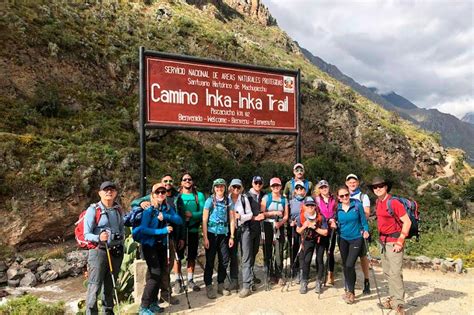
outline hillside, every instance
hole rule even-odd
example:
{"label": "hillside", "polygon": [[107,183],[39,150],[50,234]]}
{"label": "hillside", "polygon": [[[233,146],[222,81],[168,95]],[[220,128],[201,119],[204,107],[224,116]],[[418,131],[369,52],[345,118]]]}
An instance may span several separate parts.
{"label": "hillside", "polygon": [[462,119],[462,121],[472,124],[474,124],[474,112],[468,112]]}
{"label": "hillside", "polygon": [[[75,220],[85,206],[96,199],[96,187],[102,180],[112,178],[120,183],[122,203],[126,206],[138,193],[139,154],[137,124],[138,118],[138,48],[143,45],[146,49],[259,65],[302,70],[302,107],[303,156],[311,179],[326,178],[336,184],[341,183],[343,174],[355,172],[367,178],[381,172],[397,181],[401,189],[415,187],[416,179],[433,177],[442,173],[446,152],[434,138],[358,94],[309,63],[295,42],[276,26],[274,20],[263,6],[235,0],[217,1],[156,1],[149,5],[141,3],[79,3],[73,2],[46,4],[33,3],[5,3],[5,13],[0,18],[2,46],[0,63],[3,75],[0,81],[0,114],[3,118],[0,122],[0,221],[3,245],[17,246],[71,237]],[[212,179],[218,176],[229,178],[239,175],[247,182],[256,171],[266,178],[276,175],[289,177],[294,159],[295,138],[287,136],[263,136],[217,133],[154,130],[147,133],[149,184],[166,172],[176,175],[186,169],[194,173],[200,188],[207,192]]]}

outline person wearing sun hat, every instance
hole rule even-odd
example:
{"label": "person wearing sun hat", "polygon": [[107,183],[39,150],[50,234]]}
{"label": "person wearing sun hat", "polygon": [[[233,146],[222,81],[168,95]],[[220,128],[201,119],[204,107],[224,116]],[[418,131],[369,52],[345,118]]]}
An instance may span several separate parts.
{"label": "person wearing sun hat", "polygon": [[[380,243],[382,244],[382,251],[381,255],[383,271],[388,283],[388,288],[389,296],[381,302],[384,308],[396,310],[397,314],[405,314],[404,303],[405,291],[402,272],[405,240],[410,231],[411,221],[403,205],[396,199],[392,199],[389,193],[391,189],[392,185],[390,181],[386,181],[384,178],[377,176],[372,181],[369,187],[377,197],[376,212]],[[391,209],[393,209],[393,217],[388,210],[388,201],[390,200]]]}
{"label": "person wearing sun hat", "polygon": [[304,173],[305,175],[305,169],[303,164],[301,163],[296,163],[293,167],[293,171],[294,177],[286,183],[284,187],[283,194],[286,198],[290,200],[292,199],[294,194],[295,186],[296,181],[303,181],[306,192],[307,195],[310,195],[313,189],[313,183],[305,178]]}

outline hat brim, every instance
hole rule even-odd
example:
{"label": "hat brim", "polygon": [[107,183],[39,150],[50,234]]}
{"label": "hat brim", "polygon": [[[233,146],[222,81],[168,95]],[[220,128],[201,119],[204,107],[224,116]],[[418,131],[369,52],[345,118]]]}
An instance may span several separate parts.
{"label": "hat brim", "polygon": [[387,193],[391,191],[392,185],[392,183],[388,181],[385,181],[381,182],[373,183],[369,185],[368,186],[369,188],[373,193],[374,191],[373,185],[374,186],[381,184],[385,184],[387,187]]}

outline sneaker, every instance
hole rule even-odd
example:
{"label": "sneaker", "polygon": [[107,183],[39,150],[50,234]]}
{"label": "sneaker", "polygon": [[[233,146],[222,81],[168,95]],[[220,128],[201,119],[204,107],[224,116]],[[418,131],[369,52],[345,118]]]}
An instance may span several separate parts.
{"label": "sneaker", "polygon": [[317,280],[316,283],[315,289],[315,293],[319,293],[317,294],[321,293],[321,287],[322,285],[320,280]]}
{"label": "sneaker", "polygon": [[173,286],[173,293],[175,294],[179,294],[184,292],[183,286],[181,280],[179,279],[177,280],[176,280]]}
{"label": "sneaker", "polygon": [[295,282],[296,284],[300,284],[301,282],[301,278],[302,274],[301,270],[299,271],[298,271],[297,275],[296,273]]}
{"label": "sneaker", "polygon": [[150,310],[154,313],[161,313],[165,310],[159,306],[156,302],[154,302],[150,304],[148,308]]}
{"label": "sneaker", "polygon": [[207,285],[206,288],[206,293],[208,298],[211,299],[216,299],[216,291],[215,293],[214,289],[212,285]]}
{"label": "sneaker", "polygon": [[369,279],[365,279],[364,281],[364,285],[363,294],[368,295],[370,294],[370,284]]}
{"label": "sneaker", "polygon": [[179,299],[173,296],[171,296],[171,301],[168,301],[169,297],[169,294],[166,292],[164,292],[162,291],[160,299],[160,303],[166,302],[170,304],[171,305],[176,305],[180,303]]}
{"label": "sneaker", "polygon": [[228,289],[224,287],[224,283],[220,283],[218,284],[217,293],[221,295],[227,296],[231,295],[231,293]]}
{"label": "sneaker", "polygon": [[256,292],[257,290],[257,288],[255,284],[252,284],[250,287],[250,288],[252,292]]}
{"label": "sneaker", "polygon": [[405,308],[404,310],[403,304],[402,306],[401,304],[397,306],[396,310],[396,314],[401,315],[405,315],[406,313]]}
{"label": "sneaker", "polygon": [[140,306],[138,314],[141,315],[154,315],[155,313],[149,308],[144,307]]}
{"label": "sneaker", "polygon": [[195,292],[199,292],[201,290],[199,286],[195,283],[193,279],[192,279],[188,281],[188,288],[192,289]]}
{"label": "sneaker", "polygon": [[301,283],[299,292],[301,293],[299,294],[306,294],[307,292],[307,286],[308,284],[306,280],[302,280]]}
{"label": "sneaker", "polygon": [[379,306],[384,309],[390,309],[394,308],[392,306],[392,301],[391,297],[388,297],[386,298],[381,301],[381,305],[379,302]]}
{"label": "sneaker", "polygon": [[251,290],[247,288],[244,288],[240,290],[239,295],[240,298],[244,298],[250,295],[251,294]]}
{"label": "sneaker", "polygon": [[237,279],[233,279],[232,278],[231,283],[228,289],[229,291],[238,290],[239,290],[239,286],[238,281]]}
{"label": "sneaker", "polygon": [[278,285],[282,287],[285,286],[286,283],[284,279],[283,278],[279,278],[278,281]]}
{"label": "sneaker", "polygon": [[261,279],[260,279],[256,277],[255,278],[254,276],[253,281],[255,284],[260,284],[262,282]]}

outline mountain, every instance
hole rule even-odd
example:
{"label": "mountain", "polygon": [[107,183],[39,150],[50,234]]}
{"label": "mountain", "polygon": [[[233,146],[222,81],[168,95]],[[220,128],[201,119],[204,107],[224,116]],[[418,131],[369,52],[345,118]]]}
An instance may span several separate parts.
{"label": "mountain", "polygon": [[470,112],[466,113],[464,117],[463,116],[462,121],[472,124],[474,124],[474,112]]}
{"label": "mountain", "polygon": [[[121,202],[126,209],[132,199],[138,196],[140,153],[138,142],[138,110],[139,47],[163,52],[279,68],[301,69],[301,132],[302,152],[308,178],[314,180],[324,178],[336,186],[343,183],[345,174],[355,172],[368,179],[377,174],[385,174],[402,188],[416,185],[417,179],[428,178],[442,174],[447,153],[434,137],[356,93],[310,63],[294,41],[278,27],[266,8],[258,0],[157,1],[119,2],[6,2],[0,21],[2,48],[0,52],[0,66],[5,76],[0,76],[0,208],[0,245],[20,246],[34,242],[46,242],[71,238],[79,213],[97,199],[97,188],[101,181],[113,179],[119,184]],[[177,179],[185,169],[192,173],[200,190],[207,193],[213,180],[218,177],[229,179],[239,176],[248,187],[250,179],[257,173],[267,179],[278,175],[285,181],[292,175],[291,166],[294,162],[296,140],[295,136],[241,134],[218,132],[193,132],[155,129],[146,131],[147,146],[148,185],[155,183],[164,174],[170,173]]]}
{"label": "mountain", "polygon": [[377,89],[359,84],[355,80],[344,74],[335,66],[327,63],[307,50],[302,48],[303,53],[307,59],[321,70],[329,74],[330,76],[352,88],[363,96],[380,105],[390,111],[398,113],[401,117],[430,132],[438,133],[441,137],[441,144],[446,147],[455,147],[460,148],[466,152],[466,159],[472,165],[474,165],[474,126],[460,120],[452,115],[443,113],[435,109],[425,109],[419,108],[414,104],[405,98],[393,92],[386,94],[379,95]]}

